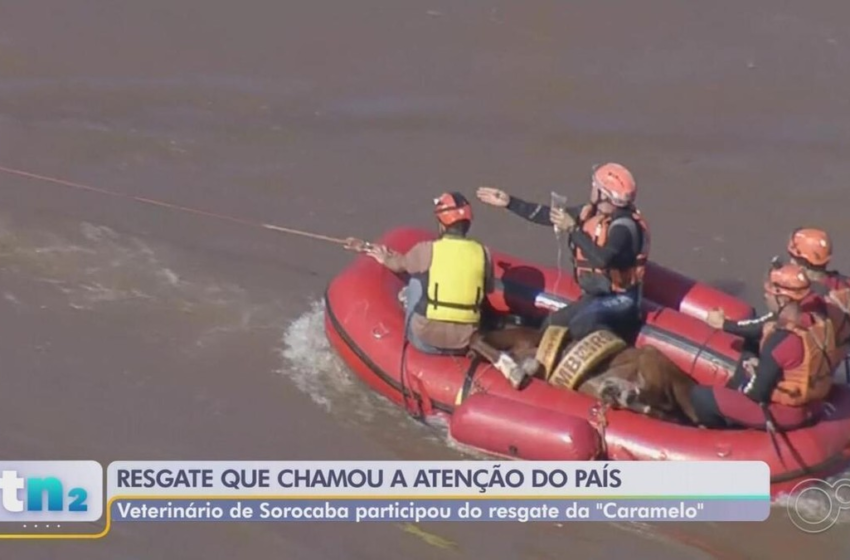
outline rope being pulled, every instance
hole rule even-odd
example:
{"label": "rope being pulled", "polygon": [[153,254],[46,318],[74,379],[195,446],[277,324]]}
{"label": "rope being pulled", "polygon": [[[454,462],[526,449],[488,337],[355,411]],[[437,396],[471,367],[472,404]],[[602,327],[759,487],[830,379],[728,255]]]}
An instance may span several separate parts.
{"label": "rope being pulled", "polygon": [[179,211],[264,229],[313,239],[341,245],[347,249],[361,252],[369,249],[371,244],[355,238],[338,238],[303,230],[249,220],[154,199],[109,190],[67,180],[0,165],[0,172],[8,174],[41,181],[104,195],[129,199],[138,202]]}

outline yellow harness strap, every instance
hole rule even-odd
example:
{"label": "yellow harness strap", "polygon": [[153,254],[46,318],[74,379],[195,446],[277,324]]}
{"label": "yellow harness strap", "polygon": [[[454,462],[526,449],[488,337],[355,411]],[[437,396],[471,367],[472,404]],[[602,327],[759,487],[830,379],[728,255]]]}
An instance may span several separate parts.
{"label": "yellow harness strap", "polygon": [[627,347],[627,343],[612,332],[605,330],[600,330],[592,333],[581,340],[568,350],[555,370],[548,382],[554,386],[568,388],[574,390],[578,388],[588,375],[594,371],[602,361],[618,353]]}
{"label": "yellow harness strap", "polygon": [[538,346],[535,358],[544,368],[544,380],[549,378],[555,365],[568,333],[568,327],[552,326],[548,326]]}

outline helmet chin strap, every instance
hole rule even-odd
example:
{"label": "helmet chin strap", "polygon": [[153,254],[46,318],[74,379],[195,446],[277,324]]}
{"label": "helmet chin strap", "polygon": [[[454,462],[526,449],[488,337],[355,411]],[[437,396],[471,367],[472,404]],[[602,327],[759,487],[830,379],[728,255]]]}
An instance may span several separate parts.
{"label": "helmet chin strap", "polygon": [[781,318],[784,321],[788,322],[787,318],[782,317],[783,311],[788,308],[789,305],[791,305],[792,301],[791,299],[786,297],[785,303],[779,303],[779,299],[776,295],[777,300],[778,308],[776,314],[777,318]]}
{"label": "helmet chin strap", "polygon": [[600,211],[599,207],[602,203],[606,203],[612,208],[608,213],[613,213],[616,209],[620,207],[613,202],[612,198],[601,189],[597,189],[597,201],[591,203],[591,205],[594,209],[594,211]]}

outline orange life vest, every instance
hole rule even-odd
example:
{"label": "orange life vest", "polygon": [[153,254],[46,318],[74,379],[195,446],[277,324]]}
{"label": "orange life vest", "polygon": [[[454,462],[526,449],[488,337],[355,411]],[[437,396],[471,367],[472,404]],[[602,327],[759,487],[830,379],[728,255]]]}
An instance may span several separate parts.
{"label": "orange life vest", "polygon": [[[623,292],[643,282],[650,246],[650,238],[648,225],[638,210],[634,209],[631,214],[631,220],[625,217],[614,219],[609,215],[594,212],[593,205],[585,205],[580,213],[578,224],[582,231],[588,235],[598,247],[602,247],[606,244],[610,228],[614,225],[622,225],[629,228],[631,232],[637,258],[634,266],[626,269],[600,269],[592,267],[579,247],[572,246],[574,266],[574,274],[576,279],[585,274],[600,274],[608,278],[611,283],[612,290],[616,292]],[[632,225],[636,223],[640,231]]]}
{"label": "orange life vest", "polygon": [[771,395],[771,402],[783,405],[798,407],[823,399],[828,395],[832,386],[832,373],[833,367],[830,361],[835,349],[833,324],[829,319],[816,314],[810,314],[814,320],[813,326],[807,328],[797,325],[779,325],[775,320],[765,323],[760,346],[763,350],[766,339],[777,329],[787,330],[800,337],[804,348],[804,356],[800,365],[794,368],[784,370],[782,378]]}

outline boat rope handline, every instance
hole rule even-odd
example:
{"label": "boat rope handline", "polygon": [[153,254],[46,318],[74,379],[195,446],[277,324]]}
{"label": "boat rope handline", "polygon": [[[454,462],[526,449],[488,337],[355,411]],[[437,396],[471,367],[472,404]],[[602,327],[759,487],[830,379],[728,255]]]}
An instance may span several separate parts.
{"label": "boat rope handline", "polygon": [[313,239],[340,245],[347,245],[349,240],[320,234],[308,231],[236,217],[177,204],[161,200],[124,193],[101,188],[81,183],[4,166],[0,165],[0,172],[8,174],[91,192],[104,195],[129,199],[138,202],[182,212],[189,213],[240,224]]}

